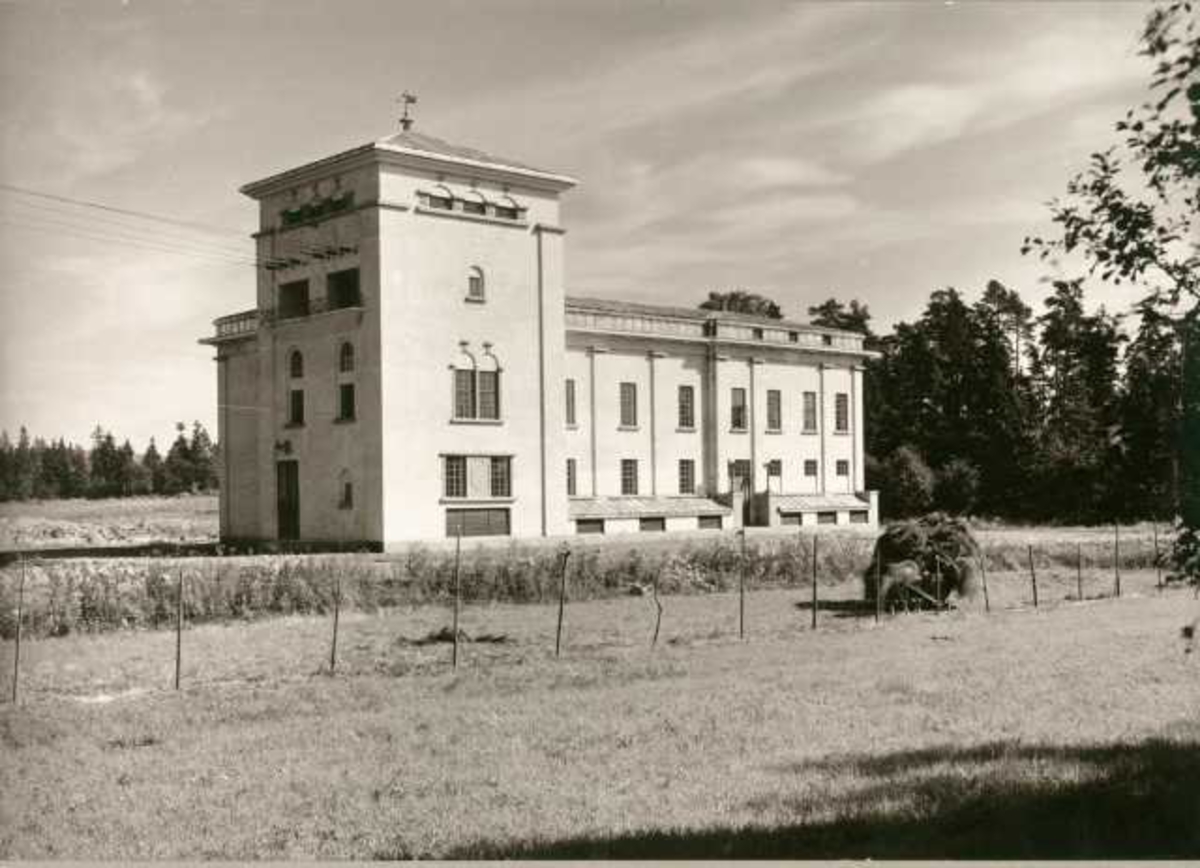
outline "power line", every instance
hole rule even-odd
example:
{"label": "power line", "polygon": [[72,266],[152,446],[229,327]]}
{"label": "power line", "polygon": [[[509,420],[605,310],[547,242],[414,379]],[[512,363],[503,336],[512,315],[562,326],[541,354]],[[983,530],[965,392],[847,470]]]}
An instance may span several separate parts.
{"label": "power line", "polygon": [[[315,259],[331,258],[347,251],[345,247],[316,247],[302,242],[297,238],[277,239],[277,244],[283,248],[278,254],[267,257],[246,254],[221,246],[224,242],[184,238],[174,235],[166,235],[159,229],[122,222],[107,216],[103,217],[86,215],[90,223],[101,222],[124,231],[143,235],[137,240],[155,243],[182,244],[215,248],[220,255],[250,260],[271,270],[303,263],[297,256]],[[121,207],[44,192],[0,182],[0,190],[34,198],[35,202],[14,201],[19,205],[45,208],[56,216],[72,219],[84,217],[84,213],[71,210],[57,210],[54,205],[65,205],[75,208],[96,210],[112,215],[171,226],[244,240],[245,236],[239,232],[198,222],[183,220]]]}
{"label": "power line", "polygon": [[217,227],[202,223],[182,220],[114,206],[47,193],[0,182],[0,189],[25,195],[72,205],[92,208],[118,214],[166,223],[213,233],[228,235],[244,238],[243,234],[221,227]]}
{"label": "power line", "polygon": [[261,265],[253,260],[238,260],[155,242],[150,240],[121,238],[96,232],[88,232],[78,227],[62,224],[48,226],[35,223],[24,223],[10,219],[5,215],[0,215],[0,222],[15,228],[60,235],[65,233],[90,240],[111,243],[117,243],[172,254],[186,256],[216,264],[257,267]]}
{"label": "power line", "polygon": [[[52,206],[47,207],[37,202],[17,202],[17,209],[8,212],[18,219],[34,219],[77,228],[90,232],[119,233],[120,238],[185,246],[206,252],[250,261],[254,258],[252,252],[198,237],[173,234],[157,230],[148,231],[143,227],[91,216],[77,212],[60,210]],[[29,213],[19,209],[30,209]]]}

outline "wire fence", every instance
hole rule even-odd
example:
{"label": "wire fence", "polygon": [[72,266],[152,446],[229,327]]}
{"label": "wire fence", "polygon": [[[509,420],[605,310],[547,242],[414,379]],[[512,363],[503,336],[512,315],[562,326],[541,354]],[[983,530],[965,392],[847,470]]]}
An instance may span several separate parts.
{"label": "wire fence", "polygon": [[970,559],[979,584],[965,597],[961,577],[936,569],[932,586],[927,571],[888,584],[878,563],[873,563],[874,538],[802,533],[794,536],[749,542],[745,533],[704,545],[678,547],[653,554],[619,545],[563,545],[555,549],[464,552],[459,539],[452,552],[411,551],[398,558],[362,556],[286,556],[178,561],[71,561],[24,559],[0,572],[0,633],[13,645],[9,697],[14,704],[20,700],[23,642],[49,642],[66,635],[142,628],[174,631],[173,688],[182,688],[187,628],[207,623],[227,623],[280,614],[325,615],[329,620],[327,673],[337,673],[343,608],[365,613],[394,611],[401,607],[451,607],[451,623],[425,639],[450,646],[445,665],[454,670],[463,663],[461,617],[464,607],[499,602],[554,604],[553,656],[562,656],[570,602],[634,595],[650,598],[653,626],[646,631],[648,648],[658,647],[668,596],[736,592],[736,636],[744,642],[754,633],[746,595],[763,589],[799,590],[794,608],[802,613],[797,629],[824,630],[830,616],[881,622],[915,610],[939,612],[967,605],[982,612],[1059,605],[1123,596],[1122,579],[1137,570],[1139,591],[1164,589],[1167,547],[1155,528],[1152,536],[1122,540],[1119,529],[1105,542],[984,543],[978,557]]}

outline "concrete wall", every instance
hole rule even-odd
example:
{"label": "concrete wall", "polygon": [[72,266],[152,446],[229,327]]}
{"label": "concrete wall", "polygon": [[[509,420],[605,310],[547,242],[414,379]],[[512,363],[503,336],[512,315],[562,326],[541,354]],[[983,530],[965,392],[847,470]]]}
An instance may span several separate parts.
{"label": "concrete wall", "polygon": [[[729,464],[737,459],[751,461],[755,491],[795,494],[848,493],[864,491],[861,370],[852,373],[850,361],[827,361],[803,352],[722,345],[713,350],[701,343],[663,341],[653,336],[607,335],[575,331],[568,333],[565,376],[575,380],[576,426],[562,428],[566,454],[576,459],[578,496],[620,496],[620,459],[638,459],[641,495],[678,495],[678,461],[684,457],[696,461],[696,493],[714,495],[730,492]],[[678,387],[684,383],[695,388],[696,431],[680,431],[678,425]],[[638,424],[632,431],[620,426],[620,385],[629,381],[637,386]],[[746,430],[732,429],[732,389],[747,390]],[[817,401],[817,430],[803,430],[803,394],[812,391]],[[850,428],[846,433],[835,432],[835,407],[838,393],[847,395]],[[768,391],[780,392],[781,424],[777,431],[768,431]],[[782,463],[782,477],[768,479],[766,465],[774,459]],[[805,460],[817,461],[817,476],[804,476]],[[596,457],[596,484],[593,492],[591,478],[593,449]],[[847,475],[837,474],[837,461],[847,461]],[[650,415],[651,383],[654,391],[654,414]],[[593,421],[593,380],[595,384],[595,417]],[[650,467],[657,468],[652,481]]]}
{"label": "concrete wall", "polygon": [[[381,188],[385,200],[400,206],[380,211],[382,428],[385,543],[444,536],[447,508],[498,507],[510,509],[511,532],[515,537],[568,532],[565,486],[565,444],[562,439],[563,303],[561,234],[536,231],[537,223],[557,227],[558,210],[555,196],[510,185],[506,194],[528,208],[528,226],[515,225],[419,210],[417,193],[441,182],[459,196],[472,189],[465,179],[438,178],[384,166]],[[444,499],[442,455],[511,455],[512,499],[457,501]],[[453,366],[484,362],[490,353],[501,369],[501,419],[500,423],[453,421]],[[486,302],[476,303],[466,300],[468,272],[474,266],[484,271]],[[477,187],[488,197],[502,192],[482,184]],[[542,425],[553,435],[546,437],[543,474]],[[543,484],[547,493],[543,513]]]}
{"label": "concrete wall", "polygon": [[220,535],[222,539],[260,539],[263,535],[259,520],[258,503],[261,481],[257,453],[259,414],[258,344],[256,338],[252,337],[221,346],[218,350],[218,440],[220,451]]}
{"label": "concrete wall", "polygon": [[[257,495],[257,537],[278,538],[276,462],[285,458],[299,462],[300,538],[307,540],[381,540],[383,523],[380,473],[380,412],[377,209],[367,207],[329,218],[316,225],[282,229],[278,212],[309,200],[351,189],[360,206],[374,199],[374,173],[364,167],[351,172],[340,172],[261,201],[260,211],[263,231],[256,240],[262,261],[299,260],[285,269],[259,269],[258,308],[271,314],[277,309],[279,285],[307,278],[312,316],[268,323],[258,332],[258,406],[256,462],[260,473]],[[326,275],[352,268],[358,268],[362,308],[326,311]],[[356,391],[356,421],[336,422],[338,383],[354,382]],[[288,427],[289,391],[297,386],[305,391],[305,425]],[[355,371],[347,377],[338,371],[338,351],[347,340],[355,347]],[[300,381],[290,378],[289,357],[294,349],[304,355],[304,376]],[[343,478],[353,485],[353,508],[340,508]],[[350,248],[330,258],[315,258],[310,252]]]}

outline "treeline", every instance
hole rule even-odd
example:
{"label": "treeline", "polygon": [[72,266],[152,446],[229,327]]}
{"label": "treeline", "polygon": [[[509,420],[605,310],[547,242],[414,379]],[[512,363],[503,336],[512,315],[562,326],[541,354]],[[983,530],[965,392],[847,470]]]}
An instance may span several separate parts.
{"label": "treeline", "polygon": [[880,489],[885,514],[901,516],[937,509],[1025,521],[1098,522],[1172,517],[1178,513],[1177,449],[1181,435],[1181,346],[1176,327],[1147,304],[1137,308],[1136,328],[1127,334],[1125,318],[1105,311],[1085,312],[1081,280],[1058,281],[1038,314],[1013,290],[993,280],[974,304],[953,288],[932,292],[922,317],[880,337],[872,333],[868,308],[853,301],[848,307],[833,299],[809,310],[814,323],[859,331],[882,357],[866,363],[865,398],[868,487]]}
{"label": "treeline", "polygon": [[181,422],[177,424],[177,435],[165,457],[160,454],[153,437],[140,457],[127,438],[119,447],[113,435],[99,426],[92,433],[90,449],[60,439],[52,441],[31,437],[23,426],[14,444],[7,432],[0,432],[0,501],[85,497],[94,498],[207,491],[218,487],[216,446],[201,423],[194,422],[189,436],[185,425]]}

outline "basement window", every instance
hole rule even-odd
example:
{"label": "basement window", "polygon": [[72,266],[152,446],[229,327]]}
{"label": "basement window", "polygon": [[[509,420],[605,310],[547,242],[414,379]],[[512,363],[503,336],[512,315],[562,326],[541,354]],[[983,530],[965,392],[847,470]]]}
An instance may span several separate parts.
{"label": "basement window", "polygon": [[605,530],[604,519],[578,519],[576,522],[576,532],[579,534],[604,534]]}
{"label": "basement window", "polygon": [[446,536],[452,538],[460,535],[464,537],[479,536],[506,536],[510,534],[510,510],[504,509],[490,508],[486,509],[447,509],[446,514]]}

